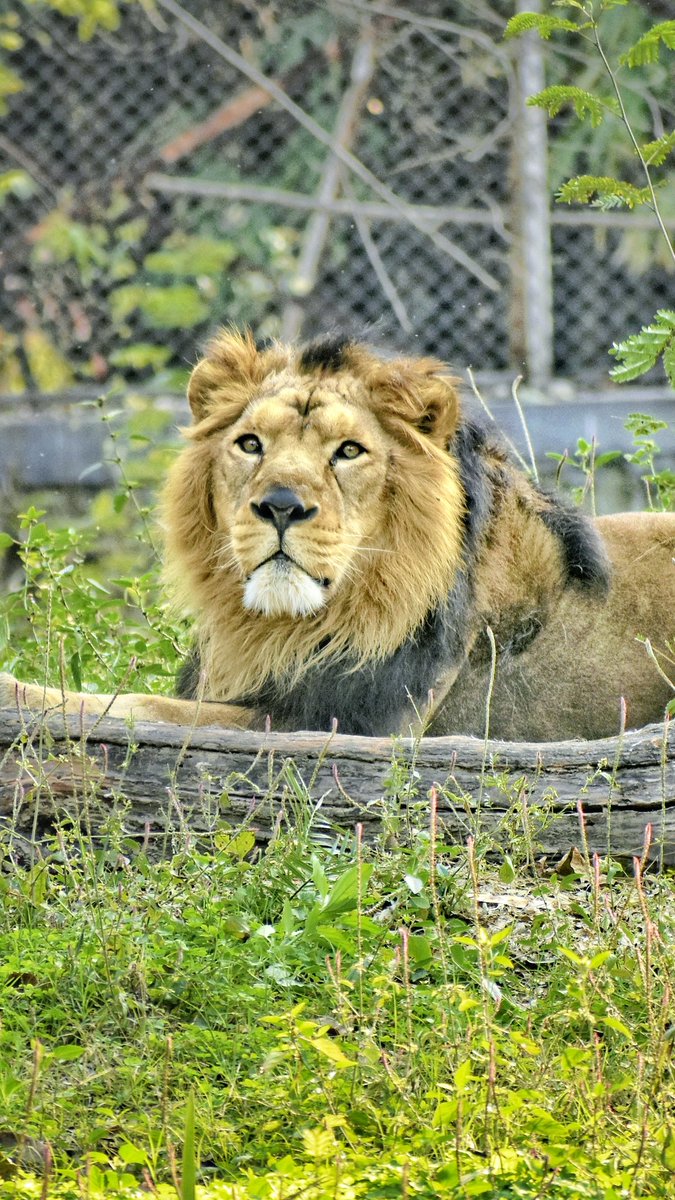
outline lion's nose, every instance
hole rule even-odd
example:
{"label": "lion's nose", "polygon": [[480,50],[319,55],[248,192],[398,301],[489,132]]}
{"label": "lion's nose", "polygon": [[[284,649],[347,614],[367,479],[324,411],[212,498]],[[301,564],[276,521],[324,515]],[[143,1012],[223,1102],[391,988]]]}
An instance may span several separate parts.
{"label": "lion's nose", "polygon": [[262,520],[272,522],[281,537],[291,524],[310,519],[319,511],[317,506],[305,507],[300,498],[290,489],[283,487],[278,487],[273,489],[265,495],[259,504],[252,502],[251,507],[256,516]]}

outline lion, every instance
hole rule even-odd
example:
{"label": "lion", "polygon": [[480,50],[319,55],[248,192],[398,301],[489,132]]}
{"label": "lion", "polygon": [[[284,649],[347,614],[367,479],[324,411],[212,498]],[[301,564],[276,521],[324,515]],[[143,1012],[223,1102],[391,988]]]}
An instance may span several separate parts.
{"label": "lion", "polygon": [[167,583],[195,624],[195,649],[178,676],[178,698],[80,695],[25,687],[4,676],[1,699],[34,707],[49,705],[154,720],[288,731],[336,729],[356,735],[462,734],[528,741],[599,738],[661,719],[674,690],[656,653],[675,633],[675,514],[633,513],[592,519],[540,488],[513,462],[495,428],[461,411],[458,386],[443,363],[432,358],[385,357],[358,341],[333,334],[300,348],[276,343],[259,347],[249,332],[220,331],[191,375],[188,392],[193,419],[184,447],[169,472],[161,503]]}

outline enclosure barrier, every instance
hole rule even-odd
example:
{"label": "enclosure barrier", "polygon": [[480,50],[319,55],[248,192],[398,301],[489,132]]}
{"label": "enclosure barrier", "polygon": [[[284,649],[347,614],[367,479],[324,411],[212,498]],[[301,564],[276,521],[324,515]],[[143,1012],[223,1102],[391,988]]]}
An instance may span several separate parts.
{"label": "enclosure barrier", "polygon": [[524,838],[532,856],[558,856],[577,846],[587,862],[593,853],[621,858],[644,857],[662,866],[675,864],[675,730],[666,722],[601,740],[542,743],[513,743],[459,736],[415,740],[300,733],[257,732],[139,722],[131,728],[120,719],[51,715],[41,718],[6,709],[0,712],[0,823],[26,852],[44,845],[54,818],[71,818],[95,838],[102,837],[115,814],[124,832],[162,850],[176,833],[196,839],[224,828],[250,827],[261,844],[273,838],[283,822],[290,825],[313,811],[317,828],[325,833],[350,832],[360,822],[366,839],[389,827],[403,840],[412,823],[428,820],[429,798],[433,790],[440,838],[448,844],[465,843],[468,836],[486,835],[507,848],[512,838]]}

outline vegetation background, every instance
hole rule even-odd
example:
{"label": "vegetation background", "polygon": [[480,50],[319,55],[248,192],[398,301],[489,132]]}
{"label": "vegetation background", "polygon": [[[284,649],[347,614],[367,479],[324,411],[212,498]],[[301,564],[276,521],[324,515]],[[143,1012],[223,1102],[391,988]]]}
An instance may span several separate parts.
{"label": "vegetation background", "polygon": [[[468,367],[492,403],[524,372],[524,399],[568,401],[571,451],[556,462],[591,508],[597,476],[630,467],[641,478],[642,501],[659,508],[672,504],[673,474],[656,449],[670,435],[658,420],[636,416],[625,440],[610,417],[627,410],[613,390],[601,408],[602,454],[571,396],[605,381],[608,344],[638,334],[614,364],[642,379],[635,399],[668,405],[665,378],[672,373],[672,57],[675,29],[666,5],[616,2],[548,8],[503,37],[512,4],[263,3],[156,0],[20,0],[0,14],[0,89],[5,107],[0,186],[4,280],[0,297],[0,415],[5,519],[1,665],[28,678],[77,686],[169,689],[187,631],[165,608],[156,583],[152,494],[174,450],[178,392],[201,339],[221,320],[250,321],[261,335],[311,334],[326,324],[375,322],[379,340],[435,352]],[[3,828],[0,925],[0,1197],[164,1196],[349,1198],[358,1196],[669,1197],[674,1185],[672,877],[589,856],[582,843],[558,864],[539,861],[520,780],[500,779],[505,815],[495,838],[476,827],[465,846],[445,845],[429,797],[417,794],[414,760],[395,752],[380,842],[327,826],[310,788],[289,763],[279,829],[263,856],[250,829],[228,827],[226,780],[217,829],[197,846],[178,818],[158,858],[150,835],[142,847],[125,837],[122,795],[100,837],[85,822],[57,821],[46,841],[30,845]],[[590,208],[553,210],[550,197],[572,176],[585,177]],[[647,157],[665,235],[642,192]],[[524,98],[547,85],[550,121]],[[39,805],[46,783],[38,777],[16,802]],[[596,39],[621,85],[623,120]]]}

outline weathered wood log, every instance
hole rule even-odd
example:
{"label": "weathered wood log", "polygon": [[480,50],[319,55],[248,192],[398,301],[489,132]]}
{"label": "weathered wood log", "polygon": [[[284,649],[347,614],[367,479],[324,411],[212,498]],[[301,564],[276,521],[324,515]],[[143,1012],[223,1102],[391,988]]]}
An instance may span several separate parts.
{"label": "weathered wood log", "polygon": [[221,826],[247,823],[264,842],[283,819],[295,821],[304,803],[322,829],[352,830],[358,821],[369,838],[387,821],[405,837],[407,823],[424,821],[431,789],[436,788],[441,836],[447,842],[465,842],[468,835],[488,834],[507,847],[512,837],[525,837],[536,854],[558,855],[573,846],[621,857],[643,854],[646,832],[650,859],[675,864],[675,729],[657,724],[603,740],[532,744],[489,741],[457,736],[421,740],[356,737],[315,733],[280,734],[138,723],[131,729],[121,720],[50,716],[41,721],[7,710],[0,712],[0,822],[29,839],[60,815],[80,817],[97,836],[115,809],[127,833],[160,841],[176,830],[200,836]]}

